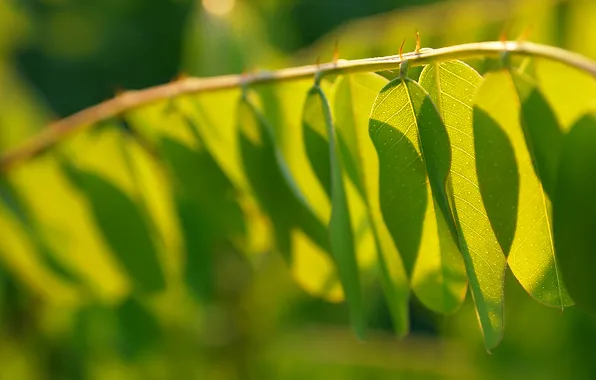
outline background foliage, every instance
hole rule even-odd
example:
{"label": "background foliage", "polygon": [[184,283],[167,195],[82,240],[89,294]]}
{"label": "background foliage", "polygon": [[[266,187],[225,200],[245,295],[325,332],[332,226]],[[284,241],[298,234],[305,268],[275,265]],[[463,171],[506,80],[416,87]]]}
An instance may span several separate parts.
{"label": "background foliage", "polygon": [[[368,185],[354,181],[337,190],[339,166],[359,178],[365,171],[320,147],[318,138],[336,139],[324,117],[325,103],[317,89],[310,91],[312,80],[262,87],[241,106],[243,158],[223,148],[234,141],[230,131],[239,90],[180,99],[141,109],[60,143],[55,156],[37,159],[11,175],[11,185],[1,183],[0,258],[0,378],[240,378],[248,374],[260,378],[390,378],[399,375],[415,378],[547,378],[554,377],[593,378],[595,371],[590,346],[596,334],[594,319],[575,306],[562,312],[536,304],[527,295],[523,263],[506,273],[505,338],[488,357],[469,294],[461,308],[461,286],[450,289],[454,298],[442,304],[455,315],[441,316],[424,308],[438,303],[425,297],[424,280],[410,301],[410,337],[398,341],[394,335],[404,331],[398,305],[384,303],[382,276],[377,275],[370,226],[334,224],[337,233],[354,230],[362,246],[341,248],[357,253],[363,292],[357,308],[347,307],[336,278],[355,275],[349,263],[336,275],[331,262],[311,242],[321,235],[315,221],[331,214],[330,192],[338,210],[349,204],[353,221],[370,219],[355,195]],[[239,72],[248,67],[277,68],[330,59],[336,39],[343,59],[395,54],[403,37],[408,36],[406,50],[413,50],[413,30],[421,30],[424,46],[439,47],[451,44],[495,39],[506,24],[512,38],[530,25],[530,40],[561,46],[596,59],[590,28],[596,18],[596,8],[591,1],[451,1],[392,10],[393,1],[348,2],[270,1],[174,1],[106,1],[92,5],[78,1],[0,2],[0,147],[3,151],[24,141],[51,120],[111,97],[117,88],[133,89],[166,82],[181,72],[202,76]],[[586,106],[561,100],[593,93],[594,84],[564,68],[529,65],[544,87],[559,90],[545,93],[566,132]],[[323,81],[320,90],[330,97],[329,105],[351,109],[368,97],[370,103],[388,81],[364,75],[353,80],[371,92],[352,91],[355,84],[343,78],[332,85]],[[281,172],[258,190],[259,169],[274,164],[273,144],[280,146],[299,189],[309,189],[305,200],[316,207],[308,214]],[[507,73],[492,73],[487,90],[491,95],[478,111],[500,118],[492,100]],[[545,111],[521,79],[512,86],[532,100],[519,105],[521,114]],[[433,67],[422,73],[416,68],[409,72],[433,97]],[[235,190],[250,185],[271,220],[269,224],[251,196],[234,200]],[[314,132],[303,151],[290,131],[303,127]],[[560,306],[569,303],[563,294],[530,294],[536,299]],[[274,236],[280,252],[302,251],[289,268],[281,256],[271,253]],[[257,111],[279,128],[273,137],[264,135]],[[359,342],[349,326],[350,320],[362,335],[362,319],[368,319],[366,342]],[[335,110],[338,140],[351,126]],[[499,63],[485,60],[469,62],[482,74]],[[508,135],[515,156],[524,137]],[[238,168],[238,161],[254,162],[252,174]],[[502,146],[489,146],[482,149],[506,156]],[[540,172],[548,173],[550,155],[545,153]],[[558,185],[542,178],[546,194]],[[303,170],[307,158],[313,162],[313,170]],[[578,159],[589,160],[589,145]],[[338,142],[338,150],[358,148]],[[578,129],[578,142],[590,139]],[[131,131],[140,131],[144,139],[132,138]],[[210,253],[186,256],[185,250]],[[541,120],[541,137],[549,120]],[[520,190],[533,185],[519,182]],[[333,166],[315,165],[326,160]],[[398,73],[385,72],[390,80]],[[555,74],[565,72],[564,82]]]}

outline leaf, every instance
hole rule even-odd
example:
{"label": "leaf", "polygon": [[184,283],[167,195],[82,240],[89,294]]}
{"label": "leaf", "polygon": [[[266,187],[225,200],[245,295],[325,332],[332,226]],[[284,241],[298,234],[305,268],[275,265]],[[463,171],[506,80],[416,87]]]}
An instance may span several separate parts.
{"label": "leaf", "polygon": [[134,298],[128,298],[114,309],[119,341],[119,347],[124,357],[132,361],[139,358],[142,353],[150,350],[161,338],[161,331],[157,320],[152,312],[138,300]]}
{"label": "leaf", "polygon": [[571,129],[564,141],[561,154],[555,196],[553,202],[553,226],[556,255],[563,279],[572,298],[579,305],[592,313],[596,313],[596,299],[594,295],[594,272],[596,268],[596,236],[594,232],[596,228],[596,200],[594,196],[596,189],[596,175],[594,171],[594,163],[596,159],[596,151],[594,147],[596,143],[596,115],[590,113],[579,119]]}
{"label": "leaf", "polygon": [[[135,290],[143,292],[152,293],[164,290],[166,285],[166,278],[158,252],[156,229],[140,194],[134,175],[126,161],[126,141],[122,131],[112,124],[95,130],[93,137],[80,135],[72,139],[64,149],[64,158],[62,158],[62,168],[71,182],[85,198],[102,235],[133,282]],[[97,158],[110,154],[120,167],[118,171]],[[88,144],[94,144],[91,149]]]}
{"label": "leaf", "polygon": [[[476,103],[493,120],[495,128],[499,128],[504,135],[503,139],[509,142],[510,148],[498,147],[491,152],[485,150],[484,154],[488,154],[493,167],[500,168],[502,175],[489,186],[479,169],[480,186],[487,209],[499,210],[501,218],[497,219],[489,212],[492,225],[498,237],[505,234],[513,238],[504,243],[499,239],[505,254],[508,255],[508,264],[517,279],[531,296],[545,305],[562,308],[571,304],[558,272],[553,243],[550,210],[550,202],[535,171],[530,153],[526,146],[523,130],[519,120],[522,116],[526,125],[536,122],[533,115],[529,113],[523,114],[511,74],[507,71],[498,71],[487,76]],[[498,149],[500,156],[495,155]],[[514,180],[517,172],[518,180]]]}
{"label": "leaf", "polygon": [[382,216],[378,197],[379,189],[379,162],[374,146],[368,134],[368,127],[370,111],[378,93],[388,81],[377,74],[354,74],[347,76],[342,76],[335,82],[333,88],[335,101],[334,106],[336,121],[337,148],[341,155],[346,172],[354,186],[363,196],[371,226],[377,251],[382,283],[395,331],[399,336],[404,336],[409,330],[408,312],[409,286],[402,261]]}
{"label": "leaf", "polygon": [[292,182],[292,178],[280,154],[276,150],[270,130],[262,117],[247,100],[243,99],[239,102],[238,115],[241,154],[245,171],[253,191],[260,204],[270,216],[275,227],[278,246],[282,253],[289,255],[289,230],[294,226],[301,228],[313,241],[323,249],[328,250],[329,246],[326,228],[307,205],[296,185]]}
{"label": "leaf", "polygon": [[554,188],[556,184],[556,173],[558,169],[558,163],[561,146],[563,139],[563,133],[556,116],[540,89],[528,78],[513,72],[511,74],[521,105],[521,122],[528,151],[530,152],[535,171],[541,182],[545,192],[551,197],[554,195]]}
{"label": "leaf", "polygon": [[[8,180],[24,206],[29,211],[31,219],[37,226],[40,237],[61,262],[69,264],[69,268],[80,277],[89,291],[95,296],[106,301],[117,299],[128,291],[128,284],[125,276],[120,270],[94,219],[87,202],[70,182],[63,172],[54,156],[47,154],[31,160],[26,164],[13,169],[7,175]],[[10,257],[17,259],[14,264],[19,266],[24,264],[29,255],[14,247],[7,252],[21,252]],[[116,173],[122,169],[114,163],[115,156],[105,156],[103,162]],[[45,276],[36,274],[36,270],[30,267],[29,274],[43,283]],[[31,186],[36,183],[43,183],[43,186]],[[47,285],[44,290],[50,290],[53,286]],[[89,155],[93,155],[93,150],[89,150]],[[19,239],[22,243],[27,240]],[[11,264],[11,269],[16,268]]]}
{"label": "leaf", "polygon": [[[449,143],[445,129],[438,112],[427,93],[415,82],[409,79],[396,79],[382,89],[373,108],[370,124],[370,135],[379,156],[380,174],[380,205],[387,226],[406,265],[406,269],[411,278],[413,290],[426,306],[438,312],[449,313],[458,308],[465,296],[466,283],[460,259],[458,264],[458,248],[449,227],[453,223],[447,202],[445,186],[451,160]],[[437,260],[441,262],[440,269],[436,265]]]}
{"label": "leaf", "polygon": [[150,136],[164,161],[175,190],[177,215],[181,225],[186,255],[186,262],[184,268],[184,277],[191,290],[201,303],[213,299],[213,256],[217,254],[216,250],[234,244],[241,245],[245,230],[243,213],[235,198],[236,189],[221,168],[222,164],[215,159],[199,133],[203,129],[194,122],[199,119],[187,116],[187,110],[172,103],[167,103],[146,107],[128,116],[132,122]]}
{"label": "leaf", "polygon": [[72,285],[50,268],[40,259],[40,255],[34,242],[21,222],[4,202],[0,202],[0,230],[2,234],[0,241],[0,257],[3,267],[11,271],[16,278],[45,299],[64,304],[75,303],[78,295]]}
{"label": "leaf", "polygon": [[327,121],[323,115],[330,112],[322,94],[320,87],[317,86],[310,89],[308,93],[304,104],[302,120],[306,152],[317,178],[322,185],[327,195],[331,198],[331,162],[329,147],[329,139]]}
{"label": "leaf", "polygon": [[[502,336],[503,320],[503,282],[506,263],[500,247],[491,227],[479,188],[479,175],[476,167],[483,162],[484,152],[480,154],[474,151],[479,139],[491,141],[490,136],[477,136],[475,127],[472,123],[472,115],[475,123],[480,122],[479,115],[473,114],[472,103],[482,79],[473,69],[461,62],[445,62],[426,66],[421,74],[420,83],[427,90],[440,111],[444,121],[452,148],[452,162],[450,172],[450,184],[454,216],[459,236],[460,248],[477,314],[484,337],[486,348],[491,349],[498,344]],[[487,134],[494,130],[481,128],[481,132]]]}
{"label": "leaf", "polygon": [[75,285],[80,285],[80,280],[77,275],[72,270],[57,259],[56,255],[41,237],[40,231],[31,216],[29,211],[8,181],[0,177],[0,204],[16,219],[22,228],[24,234],[26,234],[37,254],[38,259],[54,273],[61,277],[62,279]]}
{"label": "leaf", "polygon": [[[329,225],[329,232],[332,255],[335,261],[345,297],[350,311],[352,325],[357,335],[362,338],[365,334],[366,320],[355,248],[355,238],[352,228],[351,217],[344,183],[342,158],[337,148],[337,140],[331,117],[331,112],[327,99],[319,86],[315,85],[308,93],[305,104],[304,124],[309,124],[305,132],[312,128],[324,128],[326,140],[309,141],[306,133],[306,146],[317,146],[326,145],[328,162],[330,169],[330,177],[321,177],[323,183],[330,180],[331,214]],[[321,151],[312,154],[314,158],[322,155]],[[320,130],[313,133],[321,133]],[[320,175],[326,175],[320,171]],[[315,169],[320,166],[314,165]]]}
{"label": "leaf", "polygon": [[535,59],[534,65],[539,88],[557,117],[559,124],[563,131],[568,131],[577,120],[596,105],[596,81],[592,75],[562,63],[547,59]]}
{"label": "leaf", "polygon": [[284,82],[265,85],[255,87],[255,91],[259,98],[253,103],[262,114],[263,119],[269,128],[284,168],[284,173],[288,178],[315,216],[326,224],[330,215],[330,204],[329,199],[323,187],[319,181],[307,157],[301,121],[304,95],[312,85],[312,80],[299,80],[301,81]]}

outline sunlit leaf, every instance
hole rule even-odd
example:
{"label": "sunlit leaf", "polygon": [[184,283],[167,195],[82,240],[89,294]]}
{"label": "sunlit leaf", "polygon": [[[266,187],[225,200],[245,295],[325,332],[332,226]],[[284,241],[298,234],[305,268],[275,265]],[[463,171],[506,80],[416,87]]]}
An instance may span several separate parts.
{"label": "sunlit leaf", "polygon": [[354,186],[362,195],[370,222],[377,251],[382,283],[391,316],[396,333],[401,336],[405,335],[409,329],[408,311],[409,291],[409,285],[401,258],[384,221],[381,212],[378,195],[379,191],[379,161],[373,144],[369,137],[368,128],[370,111],[378,92],[386,85],[387,80],[375,74],[355,74],[339,78],[334,85],[334,108],[337,142],[337,147],[341,154],[346,172]]}
{"label": "sunlit leaf", "polygon": [[563,137],[563,132],[553,111],[541,91],[531,80],[517,73],[511,72],[512,77],[521,105],[521,122],[527,147],[533,162],[535,170],[545,191],[551,198],[554,193],[559,156]]}
{"label": "sunlit leaf", "polygon": [[447,130],[452,148],[452,159],[450,184],[455,220],[457,225],[460,244],[470,288],[487,348],[495,347],[501,339],[502,329],[503,278],[505,266],[505,260],[489,222],[479,189],[479,178],[476,159],[481,160],[482,156],[477,154],[474,149],[477,140],[472,123],[472,103],[482,79],[473,69],[461,62],[446,62],[439,64],[428,65],[421,74],[420,82],[428,91],[441,113]]}
{"label": "sunlit leaf", "polygon": [[[409,79],[396,79],[382,89],[373,108],[370,124],[370,135],[378,153],[380,169],[380,203],[384,219],[403,258],[415,292],[422,302],[431,309],[446,313],[454,311],[461,303],[465,295],[466,284],[456,242],[448,226],[453,224],[445,189],[451,158],[449,142],[445,128],[438,112],[431,99],[419,85]],[[436,265],[437,261],[441,262],[440,267]]]}
{"label": "sunlit leaf", "polygon": [[[365,333],[366,321],[363,304],[360,278],[355,249],[355,235],[352,229],[351,217],[344,180],[342,157],[337,147],[337,139],[331,116],[331,111],[327,99],[319,86],[315,85],[308,93],[305,103],[305,112],[303,117],[306,132],[318,133],[318,137],[309,134],[305,135],[307,150],[309,146],[320,149],[326,145],[327,153],[326,158],[322,151],[315,152],[311,150],[309,156],[314,157],[314,168],[321,167],[316,163],[316,158],[325,157],[330,168],[326,173],[322,170],[316,171],[322,183],[328,183],[332,207],[329,225],[329,232],[332,255],[335,261],[345,297],[349,308],[353,327],[358,336],[363,337]],[[318,138],[313,142],[312,138]]]}
{"label": "sunlit leaf", "polygon": [[128,298],[114,309],[119,341],[119,347],[124,357],[133,360],[138,358],[140,354],[149,350],[159,341],[161,333],[160,327],[154,314],[145,305],[135,298]]}
{"label": "sunlit leaf", "polygon": [[[17,168],[8,174],[8,179],[24,205],[29,210],[31,219],[37,226],[41,238],[62,263],[69,263],[69,268],[83,280],[91,293],[105,300],[117,299],[128,290],[128,281],[119,268],[109,246],[104,239],[86,200],[63,173],[58,162],[50,155],[45,155]],[[113,157],[105,157],[104,161],[109,168],[113,162]],[[23,260],[27,255],[14,255]],[[36,183],[43,183],[45,186],[37,186]]]}
{"label": "sunlit leaf", "polygon": [[537,80],[540,89],[545,98],[557,117],[559,124],[563,131],[568,131],[578,118],[596,105],[596,79],[591,75],[578,69],[553,60],[543,59],[535,59],[534,63]]}
{"label": "sunlit leaf", "polygon": [[596,200],[593,196],[596,192],[596,173],[593,166],[596,161],[596,116],[592,114],[587,114],[576,122],[564,140],[557,179],[557,183],[555,195],[553,202],[554,240],[558,262],[563,278],[571,296],[576,303],[590,311],[596,314],[596,299],[594,295],[596,260]]}
{"label": "sunlit leaf", "polygon": [[171,103],[147,107],[134,113],[129,116],[134,124],[151,135],[152,139],[165,163],[169,177],[172,181],[175,193],[178,218],[182,228],[186,260],[184,268],[184,277],[194,294],[202,301],[210,300],[213,295],[213,257],[225,244],[238,243],[242,240],[244,233],[244,221],[242,211],[235,198],[236,189],[221,168],[220,164],[214,158],[199,134],[204,128],[197,126],[182,108]]}
{"label": "sunlit leaf", "polygon": [[320,92],[320,88],[317,86],[310,89],[308,93],[304,104],[302,120],[306,152],[317,178],[322,185],[328,196],[331,197],[331,168],[329,146],[329,137],[327,129],[326,121],[323,115],[330,112],[324,107],[328,108],[324,101]]}
{"label": "sunlit leaf", "polygon": [[[502,146],[493,146],[490,152],[487,144],[484,148],[477,146],[477,153],[490,154],[485,170],[481,172],[479,166],[480,187],[489,217],[505,254],[508,255],[508,263],[513,273],[530,295],[546,305],[563,308],[571,303],[558,272],[553,243],[550,210],[550,202],[535,171],[530,153],[525,143],[523,130],[519,120],[522,116],[526,126],[534,122],[531,115],[522,113],[511,74],[507,71],[499,71],[488,75],[477,99],[477,105],[491,122],[497,136],[503,140]],[[479,132],[480,128],[489,129],[488,124],[480,125],[474,131]],[[498,179],[489,171],[501,172]],[[499,141],[495,136],[493,142]]]}
{"label": "sunlit leaf", "polygon": [[[146,292],[156,292],[165,289],[166,280],[157,245],[156,229],[144,204],[132,172],[127,162],[124,132],[120,131],[117,126],[107,125],[102,128],[97,128],[91,137],[80,135],[69,141],[69,145],[65,147],[65,156],[62,160],[62,168],[72,183],[86,199],[98,226],[104,238],[133,282],[135,290]],[[118,166],[118,171],[100,159],[108,153]]]}
{"label": "sunlit leaf", "polygon": [[304,144],[303,130],[301,120],[303,105],[305,98],[304,94],[308,91],[312,84],[312,80],[299,80],[301,81],[286,82],[256,86],[254,91],[258,94],[257,101],[253,103],[260,111],[263,118],[269,127],[278,152],[284,163],[285,169],[283,174],[291,177],[291,181],[299,191],[306,203],[313,211],[317,218],[327,223],[330,215],[330,204],[329,199],[322,185],[309,162]]}
{"label": "sunlit leaf", "polygon": [[[262,209],[268,214],[274,233],[276,248],[287,260],[290,264],[307,262],[318,263],[323,267],[310,270],[302,265],[292,268],[293,275],[298,278],[298,282],[310,284],[308,290],[313,292],[317,289],[324,289],[323,295],[335,300],[338,296],[334,286],[335,280],[333,276],[315,279],[312,272],[329,273],[331,269],[326,258],[313,259],[322,254],[329,255],[331,251],[329,242],[328,229],[309,207],[293,179],[283,157],[274,144],[272,130],[261,115],[248,100],[242,99],[238,106],[238,117],[241,155],[245,172],[252,191]],[[302,251],[296,247],[312,247],[313,243],[317,247]]]}

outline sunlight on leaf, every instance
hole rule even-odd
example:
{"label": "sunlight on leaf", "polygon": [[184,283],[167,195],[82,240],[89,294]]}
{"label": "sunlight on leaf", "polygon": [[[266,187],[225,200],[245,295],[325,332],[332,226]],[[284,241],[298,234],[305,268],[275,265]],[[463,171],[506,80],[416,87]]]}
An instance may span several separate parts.
{"label": "sunlight on leaf", "polygon": [[455,219],[470,289],[476,307],[476,311],[485,340],[485,344],[488,349],[495,347],[501,339],[503,324],[503,278],[505,266],[505,260],[490,224],[479,189],[479,181],[476,167],[475,136],[472,119],[473,115],[472,108],[473,100],[482,81],[479,74],[462,62],[447,62],[426,66],[421,74],[420,83],[427,90],[440,111],[446,126],[452,148],[452,160],[450,185]]}
{"label": "sunlight on leaf", "polygon": [[541,91],[556,115],[560,125],[563,131],[568,131],[578,118],[596,105],[596,79],[591,75],[559,62],[545,59],[535,59],[534,63],[537,81]]}
{"label": "sunlight on leaf", "polygon": [[[343,291],[350,311],[352,325],[357,335],[362,338],[365,336],[366,320],[362,297],[361,282],[355,248],[355,236],[352,226],[352,218],[350,214],[344,181],[343,164],[341,155],[337,147],[337,139],[331,116],[331,111],[327,100],[320,87],[315,86],[308,93],[306,103],[307,104],[305,117],[312,127],[323,127],[326,133],[327,141],[328,161],[330,165],[330,182],[331,214],[329,225],[329,233],[331,248],[331,252],[337,266],[337,271],[342,284]],[[314,110],[307,108],[311,105],[315,106]]]}
{"label": "sunlight on leaf", "polygon": [[[57,161],[51,156],[44,156],[34,160],[10,173],[9,179],[39,227],[41,237],[63,262],[70,262],[72,268],[88,286],[90,291],[101,299],[109,301],[119,298],[129,290],[128,280],[120,269],[96,222],[85,198],[76,190],[62,171]],[[44,187],[34,185],[39,182],[44,183]]]}
{"label": "sunlight on leaf", "polygon": [[[512,149],[512,154],[502,158],[493,154],[491,158],[493,164],[505,171],[500,177],[498,186],[496,180],[491,192],[481,176],[480,186],[486,206],[492,204],[502,210],[500,219],[493,219],[489,212],[495,232],[503,231],[507,234],[513,231],[514,235],[511,245],[503,248],[508,256],[509,267],[525,289],[538,301],[549,306],[563,308],[571,303],[558,272],[553,244],[550,209],[550,202],[535,171],[530,153],[527,148],[520,119],[522,115],[526,124],[532,123],[531,115],[521,114],[521,108],[511,74],[504,70],[487,75],[485,82],[477,103],[491,118],[505,135]],[[504,194],[512,189],[518,193],[519,201],[517,195],[507,198]],[[519,180],[517,184],[513,179],[507,180],[516,170]],[[508,150],[500,147],[501,157]],[[515,210],[514,214],[505,215],[507,210]],[[508,165],[507,161],[516,160]],[[509,169],[502,168],[505,164]]]}
{"label": "sunlight on leaf", "polygon": [[[451,159],[450,147],[446,131],[439,114],[431,99],[417,83],[407,79],[396,79],[382,89],[373,108],[370,124],[370,136],[378,152],[380,169],[380,203],[384,219],[410,274],[414,292],[426,306],[438,312],[449,313],[458,308],[465,296],[466,284],[464,270],[458,251],[457,245],[449,228],[451,216],[449,209],[445,187]],[[436,262],[442,263],[437,267]]]}
{"label": "sunlight on leaf", "polygon": [[369,117],[371,108],[378,93],[388,81],[376,74],[356,74],[340,77],[333,85],[334,101],[334,108],[338,149],[341,153],[344,166],[354,188],[358,190],[362,196],[366,207],[378,256],[379,267],[381,274],[381,281],[396,333],[400,336],[404,336],[409,330],[408,308],[409,296],[409,286],[402,261],[382,216],[378,198],[379,180],[379,166],[378,157],[368,132]]}

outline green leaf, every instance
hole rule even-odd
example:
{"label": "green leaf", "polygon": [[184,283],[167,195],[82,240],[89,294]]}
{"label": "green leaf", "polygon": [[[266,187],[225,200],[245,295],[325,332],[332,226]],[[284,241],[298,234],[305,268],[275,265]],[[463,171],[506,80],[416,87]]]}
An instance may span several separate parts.
{"label": "green leaf", "polygon": [[[444,121],[452,148],[452,163],[450,173],[450,184],[455,221],[458,231],[461,253],[463,258],[471,292],[487,349],[495,347],[501,339],[503,323],[503,279],[506,263],[489,221],[479,188],[478,158],[482,163],[483,155],[476,153],[474,149],[478,139],[485,140],[484,136],[476,136],[472,123],[472,115],[475,123],[479,122],[472,110],[472,103],[482,79],[473,69],[461,62],[446,62],[426,66],[421,74],[420,83],[426,89],[439,108]],[[482,129],[485,134],[489,131]],[[491,141],[487,136],[486,140]]]}
{"label": "green leaf", "polygon": [[119,347],[124,357],[132,361],[139,358],[142,353],[150,350],[161,340],[161,330],[155,315],[145,305],[135,298],[127,298],[114,310],[119,341]]}
{"label": "green leaf", "polygon": [[552,198],[556,181],[556,176],[560,151],[563,138],[563,133],[556,116],[540,89],[528,78],[512,71],[511,75],[521,104],[521,122],[527,147],[532,159],[532,163],[546,193]]}
{"label": "green leaf", "polygon": [[403,263],[394,243],[390,233],[383,219],[379,202],[379,161],[373,144],[369,136],[368,127],[370,111],[378,93],[386,84],[387,80],[376,74],[355,74],[341,77],[334,84],[334,108],[336,120],[337,149],[341,152],[342,162],[349,178],[364,198],[377,250],[383,288],[396,333],[403,337],[409,330],[408,312],[409,292],[409,286]]}
{"label": "green leaf", "polygon": [[562,63],[547,59],[535,59],[534,65],[539,88],[557,117],[559,124],[563,131],[568,131],[580,117],[593,108],[596,97],[596,80],[591,74]]}
{"label": "green leaf", "polygon": [[301,229],[321,248],[328,250],[329,246],[327,230],[321,221],[317,218],[309,207],[295,184],[280,154],[274,144],[270,129],[263,118],[258,112],[245,98],[239,102],[238,115],[241,154],[245,171],[255,196],[271,218],[275,228],[278,247],[282,253],[289,256],[289,232],[292,227],[297,227]]}
{"label": "green leaf", "polygon": [[[327,100],[320,87],[314,86],[308,93],[305,105],[305,124],[309,124],[309,128],[324,128],[327,139],[328,162],[330,166],[330,179],[331,215],[329,225],[329,232],[332,255],[336,263],[339,275],[350,312],[353,327],[357,335],[362,338],[365,334],[366,324],[365,310],[363,304],[358,265],[355,251],[355,238],[352,228],[351,218],[344,181],[342,157],[337,148],[337,139],[331,117],[331,111]],[[316,142],[322,144],[325,142],[320,140]],[[310,143],[307,139],[307,148]]]}
{"label": "green leaf", "polygon": [[594,295],[596,260],[596,211],[596,173],[593,166],[596,161],[596,115],[592,113],[580,118],[571,129],[564,141],[561,154],[555,196],[553,202],[554,239],[557,259],[563,278],[571,296],[577,304],[593,313],[596,313],[596,299]]}
{"label": "green leaf", "polygon": [[332,262],[328,257],[331,251],[328,230],[325,225],[314,213],[305,200],[293,179],[283,157],[274,144],[271,128],[250,101],[243,97],[239,102],[237,114],[240,152],[245,173],[253,194],[270,219],[274,234],[276,248],[292,266],[292,271],[298,282],[311,292],[322,295],[334,301],[340,300]]}
{"label": "green leaf", "polygon": [[268,126],[284,168],[284,175],[288,176],[290,181],[317,218],[327,224],[330,214],[330,204],[328,196],[309,162],[305,145],[302,123],[302,112],[305,99],[304,95],[312,85],[312,79],[268,84],[255,87],[255,91],[258,96],[253,103],[261,113],[263,119]]}
{"label": "green leaf", "polygon": [[43,239],[36,223],[20,197],[8,181],[0,177],[0,205],[10,211],[13,217],[15,217],[32,244],[35,248],[39,260],[56,274],[66,281],[78,285],[82,284],[77,274],[57,259],[56,255]]}
{"label": "green leaf", "polygon": [[451,160],[449,140],[439,113],[428,94],[415,82],[409,79],[396,79],[382,89],[373,108],[370,124],[370,135],[378,153],[380,169],[380,204],[384,219],[400,253],[404,259],[407,271],[411,278],[413,290],[426,306],[439,312],[449,313],[457,309],[465,297],[466,281],[456,242],[453,238],[455,231],[445,187]]}
{"label": "green leaf", "polygon": [[[32,221],[37,227],[40,237],[59,261],[69,265],[69,269],[78,275],[91,293],[105,301],[110,301],[120,298],[128,289],[127,279],[120,269],[95,220],[87,201],[71,183],[65,175],[54,156],[48,154],[39,157],[7,173],[7,178],[29,213]],[[42,292],[48,291],[59,296],[62,292],[45,273],[46,268],[40,268],[37,260],[33,260],[31,255],[34,250],[26,238],[20,236],[17,240],[1,239],[3,244],[7,244],[7,266],[12,270],[27,273],[25,278],[41,283]],[[101,161],[115,177],[124,171],[116,155],[105,155]],[[86,156],[92,157],[96,152],[104,150],[106,140],[93,140],[92,148],[85,147]],[[17,227],[10,227],[12,218],[1,221],[9,224],[1,226],[2,230],[19,231]],[[76,136],[78,140],[86,138],[87,133]],[[32,186],[31,183],[43,183],[45,186]]]}
{"label": "green leaf", "polygon": [[322,94],[320,87],[317,86],[310,89],[308,93],[304,104],[302,120],[306,152],[317,178],[322,185],[328,196],[331,198],[331,161],[329,147],[329,140],[327,120],[323,115],[330,112]]}
{"label": "green leaf", "polygon": [[[508,264],[515,276],[530,295],[538,301],[548,306],[562,308],[571,304],[557,267],[552,232],[551,204],[536,173],[531,154],[527,147],[522,123],[527,126],[540,122],[534,129],[549,126],[543,121],[549,111],[536,108],[536,97],[530,98],[524,97],[524,91],[520,91],[522,99],[526,101],[526,107],[532,107],[531,111],[541,111],[540,116],[536,116],[528,109],[524,112],[516,93],[516,88],[510,72],[500,71],[490,75],[491,82],[487,80],[488,92],[477,103],[483,105],[483,109],[492,117],[511,145],[512,153],[501,161],[495,154],[490,159],[493,165],[496,163],[505,172],[518,173],[519,182],[512,179],[508,181],[505,173],[490,188],[481,180],[480,185],[486,205],[493,204],[494,208],[500,210],[502,218],[494,220],[489,212],[497,237],[500,231],[511,235],[510,245],[501,245],[508,258]],[[518,88],[522,89],[523,83],[518,80]],[[502,148],[498,150],[504,155],[507,150]],[[541,102],[542,107],[547,107],[546,103]]]}
{"label": "green leaf", "polygon": [[239,245],[244,236],[244,217],[241,209],[236,200],[236,189],[221,168],[222,164],[216,160],[199,133],[203,129],[194,122],[201,119],[188,117],[188,110],[173,103],[167,103],[146,107],[129,115],[132,122],[151,137],[165,163],[169,177],[173,183],[177,214],[181,227],[186,255],[184,270],[184,277],[192,292],[203,303],[213,298],[213,255],[217,254],[215,250],[235,243]]}
{"label": "green leaf", "polygon": [[[157,232],[143,198],[140,194],[139,185],[128,161],[127,144],[130,143],[121,128],[114,124],[95,129],[91,136],[83,136],[72,139],[64,149],[64,158],[62,158],[62,168],[72,184],[87,201],[98,227],[107,243],[127,274],[131,277],[134,289],[138,291],[152,293],[164,290],[166,285],[166,274],[162,267],[158,247]],[[95,153],[102,155],[110,155],[117,160],[118,170],[106,167],[104,162],[99,161]],[[95,144],[95,151],[88,148],[88,144]]]}

